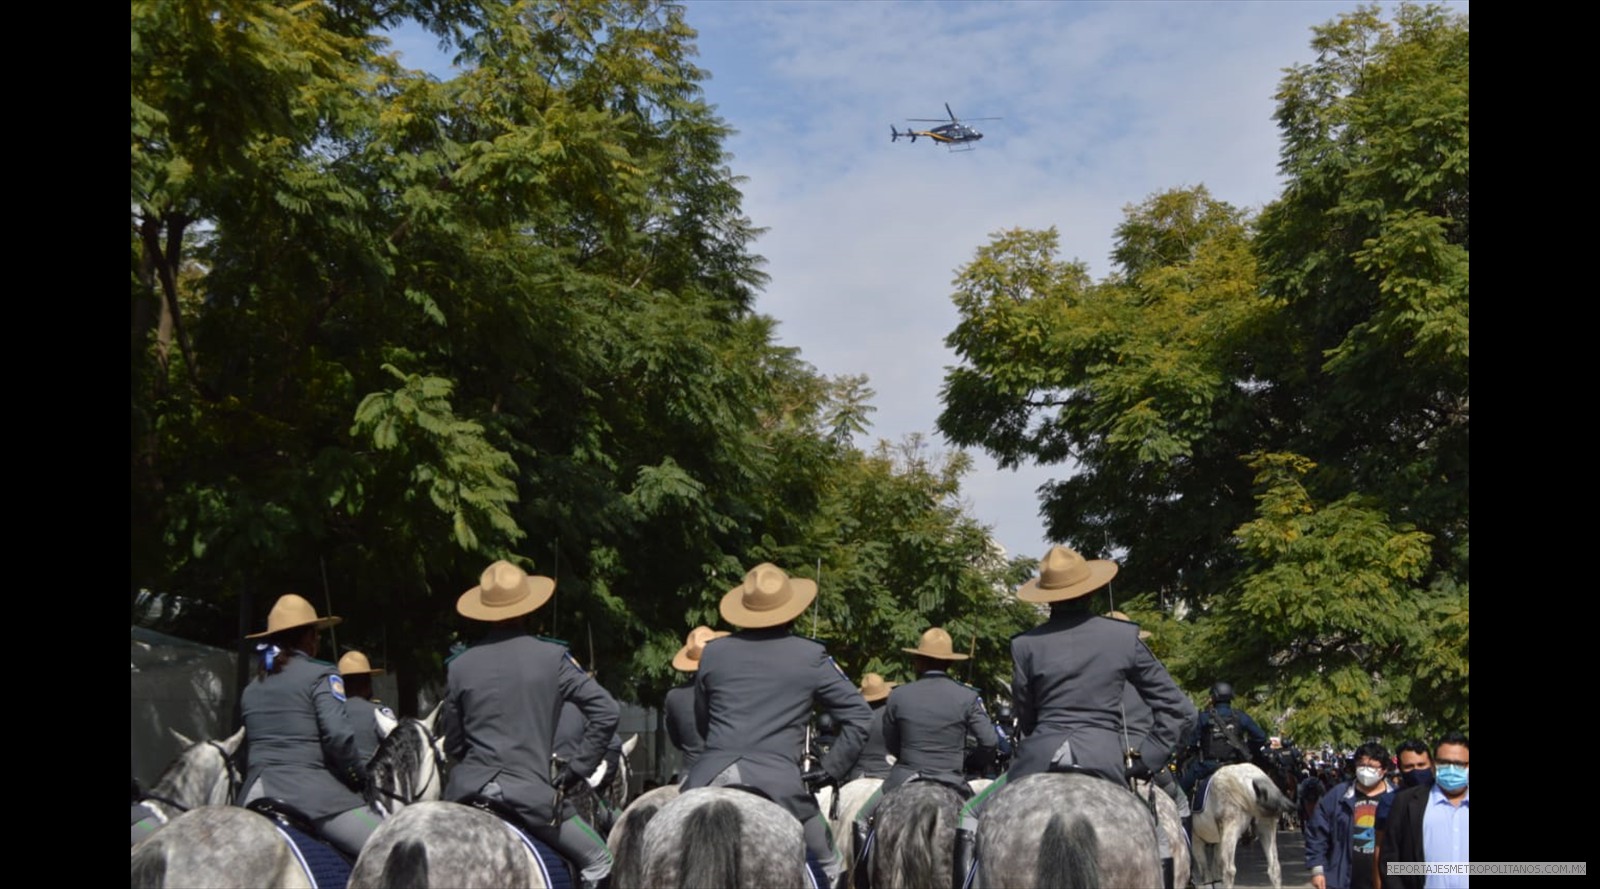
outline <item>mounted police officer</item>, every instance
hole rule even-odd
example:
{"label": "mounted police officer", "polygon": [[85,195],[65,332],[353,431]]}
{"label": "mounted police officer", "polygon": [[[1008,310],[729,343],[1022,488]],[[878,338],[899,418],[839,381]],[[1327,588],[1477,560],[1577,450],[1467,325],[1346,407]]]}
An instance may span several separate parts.
{"label": "mounted police officer", "polygon": [[[1142,759],[1141,744],[1153,725],[1154,717],[1149,707],[1134,687],[1130,685],[1124,689],[1123,712],[1126,754],[1129,761]],[[1181,817],[1189,819],[1189,804],[1170,767],[1180,747],[1175,747],[1166,760],[1146,764],[1153,774],[1153,782],[1171,797],[1177,806]],[[1180,739],[1186,737],[1193,727],[1198,714],[1196,708],[1185,699],[1185,720],[1179,735]],[[1132,623],[1132,618],[1120,611],[1110,611],[1106,616],[1112,619]],[[1137,634],[1142,643],[1152,637],[1152,633],[1141,628]]]}
{"label": "mounted police officer", "polygon": [[311,826],[344,853],[354,859],[384,816],[364,802],[361,792],[365,784],[364,762],[359,757],[355,732],[349,716],[344,682],[333,663],[317,659],[321,630],[343,620],[333,616],[319,618],[310,602],[294,593],[279,597],[268,616],[267,630],[245,638],[266,640],[256,646],[261,655],[260,672],[241,694],[240,709],[246,733],[246,770],[236,804],[244,805],[261,798],[279,799],[311,820]]}
{"label": "mounted police officer", "polygon": [[884,740],[883,723],[886,703],[891,691],[898,683],[886,681],[882,675],[877,673],[866,673],[859,690],[871,709],[872,716],[867,741],[845,781],[851,781],[861,778],[887,778],[891,770],[889,752]]}
{"label": "mounted police officer", "polygon": [[[978,814],[985,800],[1010,780],[1045,771],[1082,771],[1120,783],[1131,777],[1151,777],[1151,764],[1164,763],[1176,745],[1193,708],[1162,665],[1138,637],[1137,625],[1092,614],[1089,595],[1109,583],[1119,568],[1110,560],[1087,560],[1070,548],[1056,545],[1041,560],[1039,576],[1020,587],[1016,597],[1025,602],[1051,603],[1051,617],[1043,624],[1012,638],[1013,674],[1012,697],[1018,720],[1017,752],[1011,768],[962,810],[962,822],[956,833],[957,881],[963,880],[972,863]],[[1124,689],[1131,686],[1151,712],[1151,725],[1137,746],[1138,755],[1129,765],[1123,733]],[[1172,879],[1172,850],[1162,849],[1163,871],[1169,887]],[[1157,832],[1157,839],[1164,845],[1164,832]]]}
{"label": "mounted police officer", "polygon": [[355,737],[359,759],[364,764],[370,762],[380,742],[397,723],[398,718],[392,709],[376,700],[373,694],[372,677],[383,674],[385,670],[372,668],[366,654],[352,649],[338,661],[338,671],[345,683],[346,703]]}
{"label": "mounted police officer", "polygon": [[1198,812],[1204,808],[1204,785],[1212,774],[1225,765],[1250,762],[1267,741],[1267,735],[1252,718],[1231,706],[1234,694],[1231,684],[1219,680],[1210,691],[1210,706],[1201,713],[1185,746],[1190,752],[1189,764],[1180,778],[1183,788],[1193,801],[1193,811]]}
{"label": "mounted police officer", "polygon": [[[819,642],[791,634],[791,623],[816,599],[816,582],[793,577],[769,562],[749,570],[742,583],[723,596],[719,610],[725,622],[743,629],[704,648],[695,682],[696,718],[707,745],[682,784],[684,790],[708,786],[744,785],[759,789],[802,822],[806,847],[834,884],[841,870],[816,801],[807,786],[844,779],[866,741],[872,711]],[[839,720],[839,734],[819,768],[801,772],[805,728],[815,700]]]}
{"label": "mounted police officer", "polygon": [[[458,598],[457,610],[463,617],[492,625],[481,641],[447,661],[447,689],[441,716],[446,752],[456,761],[443,794],[447,801],[458,801],[479,794],[506,806],[522,819],[522,827],[579,865],[581,887],[595,887],[608,875],[613,861],[604,843],[563,797],[597,767],[620,718],[617,702],[582,669],[565,647],[527,633],[523,619],[548,601],[556,588],[554,579],[529,574],[507,561],[496,561],[482,573],[479,584]],[[575,702],[584,717],[583,739],[576,754],[552,777],[552,758],[559,711],[563,701]]]}
{"label": "mounted police officer", "polygon": [[668,691],[663,704],[667,732],[670,740],[681,753],[680,778],[686,774],[704,749],[704,738],[696,724],[694,709],[694,691],[693,674],[699,670],[700,658],[707,642],[730,635],[727,631],[713,631],[710,627],[702,625],[691,630],[683,646],[670,661],[674,668],[690,675],[685,683]]}
{"label": "mounted police officer", "polygon": [[[857,854],[865,855],[868,845],[867,836],[873,813],[882,797],[910,780],[935,780],[953,788],[964,798],[971,795],[964,778],[965,746],[969,734],[976,739],[979,761],[991,762],[999,739],[977,689],[951,678],[945,670],[950,663],[969,659],[969,655],[954,652],[951,636],[943,629],[935,626],[922,633],[917,647],[902,650],[913,655],[913,667],[917,680],[890,693],[884,713],[884,739],[889,753],[897,758],[890,774],[879,790],[861,808],[854,824]],[[858,865],[856,870],[858,887],[869,869]]]}

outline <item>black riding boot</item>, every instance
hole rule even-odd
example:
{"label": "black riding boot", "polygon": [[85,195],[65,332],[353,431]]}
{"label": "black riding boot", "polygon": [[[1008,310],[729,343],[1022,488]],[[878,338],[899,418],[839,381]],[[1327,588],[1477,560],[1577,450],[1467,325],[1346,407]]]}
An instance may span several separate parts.
{"label": "black riding boot", "polygon": [[1182,825],[1191,848],[1193,843],[1193,815],[1181,817]]}
{"label": "black riding boot", "polygon": [[962,828],[958,828],[955,833],[954,856],[953,889],[964,889],[974,865],[976,839],[975,830]]}
{"label": "black riding boot", "polygon": [[1170,857],[1161,859],[1162,875],[1163,885],[1164,889],[1177,889],[1174,885],[1175,873],[1174,859]]}
{"label": "black riding boot", "polygon": [[856,889],[871,889],[871,872],[868,848],[871,837],[871,828],[865,822],[853,821],[852,827],[854,863],[850,873],[851,881]]}

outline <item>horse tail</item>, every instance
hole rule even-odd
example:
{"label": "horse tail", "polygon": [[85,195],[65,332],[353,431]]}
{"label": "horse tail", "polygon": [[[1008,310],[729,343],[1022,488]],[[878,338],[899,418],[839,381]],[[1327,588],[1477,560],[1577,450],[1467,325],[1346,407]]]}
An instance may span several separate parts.
{"label": "horse tail", "polygon": [[426,848],[422,842],[412,839],[406,839],[396,843],[385,860],[379,884],[392,889],[426,889],[429,884],[428,875],[429,869]]}
{"label": "horse tail", "polygon": [[[940,842],[940,827],[944,809],[931,801],[925,804],[913,807],[907,820],[900,824],[880,823],[880,829],[890,829],[893,835],[886,834],[876,846],[875,857],[891,850],[893,854],[884,861],[883,869],[873,868],[889,875],[883,882],[883,889],[899,889],[909,887],[948,885],[951,879],[940,877],[938,870],[939,855],[949,864],[949,849]],[[861,866],[873,867],[870,860]]]}
{"label": "horse tail", "polygon": [[1254,791],[1258,805],[1261,809],[1270,815],[1275,816],[1294,811],[1295,806],[1277,787],[1272,781],[1264,776],[1257,776],[1253,780]]}
{"label": "horse tail", "polygon": [[734,803],[718,800],[697,808],[686,817],[679,861],[679,889],[719,889],[738,885],[741,863],[740,835],[741,831],[741,815]]}
{"label": "horse tail", "polygon": [[134,889],[158,889],[163,886],[166,878],[166,859],[165,850],[159,843],[147,843],[145,848],[135,851],[132,857],[130,886]]}
{"label": "horse tail", "polygon": [[1074,817],[1064,824],[1062,815],[1053,814],[1041,837],[1037,863],[1035,885],[1060,887],[1060,889],[1081,889],[1100,886],[1102,882],[1097,863],[1098,838],[1092,823],[1081,817]]}
{"label": "horse tail", "polygon": [[612,837],[618,844],[613,857],[612,884],[620,889],[633,889],[643,884],[643,839],[647,825],[657,814],[660,807],[654,804],[647,804],[626,812],[614,827]]}

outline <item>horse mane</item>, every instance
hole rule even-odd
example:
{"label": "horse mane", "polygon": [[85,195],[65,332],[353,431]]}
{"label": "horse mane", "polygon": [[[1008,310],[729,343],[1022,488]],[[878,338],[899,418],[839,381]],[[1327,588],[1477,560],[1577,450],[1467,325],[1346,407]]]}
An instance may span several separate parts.
{"label": "horse mane", "polygon": [[[392,731],[381,740],[368,766],[369,791],[377,791],[405,802],[414,802],[423,788],[417,785],[424,763],[433,758],[433,737],[422,721],[412,717],[405,717],[400,720]],[[378,801],[388,804],[391,800],[383,799]]]}
{"label": "horse mane", "polygon": [[147,797],[170,801],[188,809],[209,804],[228,804],[233,800],[225,798],[232,785],[240,783],[240,772],[234,760],[216,741],[198,741],[190,744],[165,768]]}

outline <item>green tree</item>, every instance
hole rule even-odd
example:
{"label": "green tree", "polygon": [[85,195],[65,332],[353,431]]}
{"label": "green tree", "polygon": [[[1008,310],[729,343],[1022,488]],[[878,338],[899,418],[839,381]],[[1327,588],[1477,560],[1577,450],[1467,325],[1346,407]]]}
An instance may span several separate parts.
{"label": "green tree", "polygon": [[1002,462],[1070,463],[1074,473],[1048,490],[1042,507],[1052,535],[1086,552],[1119,553],[1136,617],[1173,612],[1190,619],[1153,626],[1176,675],[1196,690],[1224,677],[1303,737],[1347,743],[1401,724],[1422,732],[1467,725],[1467,21],[1438,8],[1404,4],[1389,22],[1367,7],[1314,31],[1318,62],[1289,71],[1278,97],[1288,183],[1282,196],[1253,219],[1196,187],[1158,194],[1130,209],[1116,234],[1114,274],[1092,283],[1081,264],[1058,262],[1055,231],[998,233],[958,275],[956,299],[962,319],[947,341],[966,362],[947,376],[940,428],[957,445],[981,444]]}

